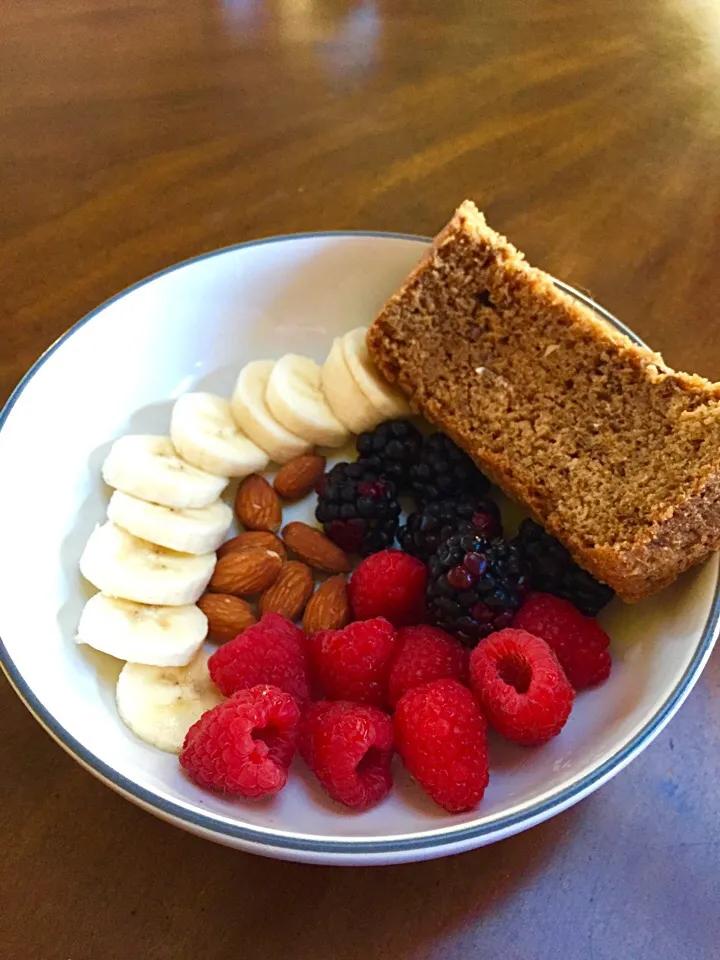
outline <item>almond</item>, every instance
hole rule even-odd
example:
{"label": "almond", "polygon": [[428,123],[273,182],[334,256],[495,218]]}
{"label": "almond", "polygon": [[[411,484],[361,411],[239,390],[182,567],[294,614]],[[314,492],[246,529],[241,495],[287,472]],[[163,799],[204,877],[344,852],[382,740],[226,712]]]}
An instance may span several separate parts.
{"label": "almond", "polygon": [[307,565],[298,561],[290,561],[284,564],[275,582],[262,594],[259,605],[261,614],[272,612],[279,614],[292,621],[296,620],[302,613],[312,593],[314,584],[312,571]]}
{"label": "almond", "polygon": [[349,623],[351,618],[347,589],[347,584],[344,576],[338,575],[330,578],[320,585],[307,604],[302,624],[305,633],[310,634],[321,631],[341,629]]}
{"label": "almond", "polygon": [[208,588],[211,592],[229,594],[237,596],[249,596],[266,590],[276,579],[283,565],[283,561],[277,552],[257,547],[227,554],[218,560]]}
{"label": "almond", "polygon": [[208,639],[220,643],[224,643],[235,638],[240,633],[257,622],[257,618],[251,605],[246,601],[230,594],[207,593],[198,600],[197,605],[208,618]]}
{"label": "almond", "polygon": [[297,500],[303,498],[314,491],[325,470],[326,458],[316,454],[309,454],[296,457],[281,467],[276,476],[273,485],[277,494],[287,500]]}
{"label": "almond", "polygon": [[349,572],[351,568],[350,560],[346,554],[324,534],[320,530],[302,522],[296,521],[288,524],[281,533],[287,547],[310,566],[331,573],[338,573]]}
{"label": "almond", "polygon": [[217,552],[218,559],[229,553],[259,547],[277,552],[284,562],[287,558],[285,547],[281,539],[273,533],[266,531],[247,531],[223,543]]}
{"label": "almond", "polygon": [[248,530],[275,532],[279,530],[282,520],[282,508],[277,495],[267,480],[259,474],[253,474],[246,477],[239,485],[235,499],[235,510],[239,520]]}

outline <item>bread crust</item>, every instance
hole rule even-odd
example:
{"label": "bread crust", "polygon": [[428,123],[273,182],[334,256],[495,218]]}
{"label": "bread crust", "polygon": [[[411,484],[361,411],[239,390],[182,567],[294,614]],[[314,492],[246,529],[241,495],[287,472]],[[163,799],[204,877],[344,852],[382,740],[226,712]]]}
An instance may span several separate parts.
{"label": "bread crust", "polygon": [[472,202],[463,203],[396,294],[389,300],[368,332],[369,353],[385,376],[405,393],[414,409],[453,438],[491,479],[565,545],[579,564],[630,602],[639,601],[672,583],[679,574],[720,548],[720,385],[669,369],[660,355],[636,344],[582,304],[558,289],[549,275],[528,265],[520,252],[489,227]]}

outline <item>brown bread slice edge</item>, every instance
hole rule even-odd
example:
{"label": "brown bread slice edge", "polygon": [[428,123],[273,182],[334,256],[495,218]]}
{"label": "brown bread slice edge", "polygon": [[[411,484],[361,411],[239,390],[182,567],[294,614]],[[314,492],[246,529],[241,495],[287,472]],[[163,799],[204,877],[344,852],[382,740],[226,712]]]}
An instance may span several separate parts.
{"label": "brown bread slice edge", "polygon": [[682,572],[720,548],[720,385],[669,369],[659,355],[637,345],[557,287],[548,275],[528,265],[519,251],[489,227],[473,203],[465,201],[398,292],[389,300],[368,332],[369,353],[388,380],[398,385],[418,411],[451,436],[507,494],[515,499],[567,547],[578,562],[627,601],[638,601],[670,584]]}

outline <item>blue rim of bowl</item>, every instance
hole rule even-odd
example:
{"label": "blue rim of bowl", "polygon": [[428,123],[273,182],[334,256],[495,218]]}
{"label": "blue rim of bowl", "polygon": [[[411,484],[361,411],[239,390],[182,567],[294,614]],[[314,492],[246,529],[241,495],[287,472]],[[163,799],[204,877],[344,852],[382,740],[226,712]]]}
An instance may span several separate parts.
{"label": "blue rim of bowl", "polygon": [[[720,632],[720,579],[719,575],[707,620],[691,661],[670,695],[647,724],[616,752],[595,769],[539,801],[525,804],[512,813],[494,818],[478,825],[447,827],[407,837],[335,840],[303,836],[235,824],[225,819],[196,812],[140,786],[115,770],[85,747],[60,724],[38,699],[25,681],[0,637],[0,664],[14,689],[34,717],[62,747],[92,773],[122,794],[157,813],[178,821],[190,828],[199,828],[226,840],[236,840],[255,846],[273,849],[278,856],[294,851],[312,854],[346,855],[363,854],[383,855],[482,843],[517,832],[526,824],[530,826],[568,807],[618,772],[658,734],[679,707],[699,676]],[[368,238],[412,241],[426,245],[432,240],[420,235],[371,231],[323,231],[275,236],[231,245],[179,262],[137,282],[110,298],[74,324],[43,353],[22,378],[0,413],[1,432],[21,394],[46,361],[73,335],[112,304],[136,290],[170,273],[196,263],[237,250],[290,241],[341,238]],[[564,282],[555,280],[557,286],[587,306],[636,343],[645,345],[638,336],[592,299]]]}

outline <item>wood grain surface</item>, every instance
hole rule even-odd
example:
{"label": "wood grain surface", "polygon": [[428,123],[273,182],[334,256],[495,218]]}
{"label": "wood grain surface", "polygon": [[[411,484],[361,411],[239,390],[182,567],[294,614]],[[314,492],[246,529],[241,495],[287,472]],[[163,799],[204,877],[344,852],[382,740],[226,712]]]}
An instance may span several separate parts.
{"label": "wood grain surface", "polygon": [[[147,273],[218,246],[264,235],[333,227],[433,233],[462,198],[471,196],[534,262],[598,298],[675,364],[720,380],[720,163],[720,4],[705,0],[76,0],[3,0],[0,11],[0,401],[44,348],[88,310]],[[349,870],[306,867],[253,858],[185,835],[126,803],[87,774],[51,742],[2,680],[0,956],[9,960],[218,960],[230,958],[557,960],[712,960],[720,955],[720,658],[716,653],[698,686],[668,730],[619,777],[575,809],[519,837],[454,859],[402,867]]]}

